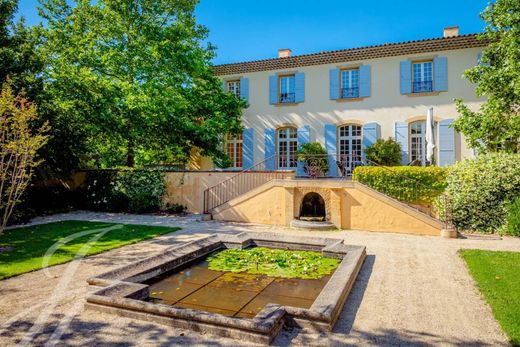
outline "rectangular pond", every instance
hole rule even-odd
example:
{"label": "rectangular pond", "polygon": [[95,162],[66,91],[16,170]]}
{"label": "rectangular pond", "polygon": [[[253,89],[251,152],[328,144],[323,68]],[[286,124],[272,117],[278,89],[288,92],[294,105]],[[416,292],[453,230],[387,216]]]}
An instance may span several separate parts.
{"label": "rectangular pond", "polygon": [[[168,249],[163,252],[94,277],[87,281],[95,289],[87,297],[86,308],[123,317],[154,322],[189,330],[252,342],[269,344],[284,325],[321,332],[332,331],[366,256],[365,246],[348,245],[339,239],[287,235],[280,233],[254,232],[234,235],[215,234],[205,238]],[[282,259],[275,259],[270,262],[255,261],[254,266],[249,261],[247,271],[243,271],[243,263],[233,258],[246,252],[236,250],[253,250],[248,256],[258,257],[261,248],[269,258],[282,253]],[[279,261],[290,263],[289,269],[284,265],[284,278],[271,276],[274,265]],[[314,251],[315,257],[299,258],[302,252],[280,252],[279,249],[293,251]],[[215,263],[212,255],[231,255]],[[312,268],[316,272],[314,278],[307,270]],[[316,257],[322,259],[320,263],[316,261]],[[233,266],[229,267],[228,259]]]}
{"label": "rectangular pond", "polygon": [[252,318],[264,308],[268,303],[309,309],[331,276],[325,276],[318,279],[281,278],[264,275],[218,271],[208,269],[208,262],[204,260],[158,281],[154,280],[149,282],[150,297],[149,301],[181,308],[188,308],[226,315],[226,316]]}

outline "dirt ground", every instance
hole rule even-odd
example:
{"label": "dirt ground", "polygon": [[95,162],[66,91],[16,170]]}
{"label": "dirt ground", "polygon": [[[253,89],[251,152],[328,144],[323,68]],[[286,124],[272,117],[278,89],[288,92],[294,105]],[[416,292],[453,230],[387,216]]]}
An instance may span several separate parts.
{"label": "dirt ground", "polygon": [[[478,291],[457,251],[462,248],[520,251],[520,238],[491,239],[485,238],[446,240],[442,238],[356,231],[339,231],[335,232],[320,232],[319,236],[343,238],[350,244],[367,246],[367,258],[333,332],[326,334],[311,334],[296,330],[283,330],[273,343],[277,346],[296,345],[314,346],[377,345],[451,345],[508,346],[507,339],[492,315],[491,310]],[[83,306],[88,291],[87,278],[161,251],[168,247],[209,235],[216,232],[235,233],[247,230],[307,234],[307,232],[278,228],[228,223],[202,222],[191,216],[183,218],[75,212],[38,219],[37,223],[66,219],[87,220],[99,220],[140,224],[182,226],[181,231],[66,264],[0,281],[0,345],[91,346],[113,345],[122,346],[153,346],[191,345],[230,346],[244,345],[244,341],[235,341],[150,323],[116,317],[85,310]]]}

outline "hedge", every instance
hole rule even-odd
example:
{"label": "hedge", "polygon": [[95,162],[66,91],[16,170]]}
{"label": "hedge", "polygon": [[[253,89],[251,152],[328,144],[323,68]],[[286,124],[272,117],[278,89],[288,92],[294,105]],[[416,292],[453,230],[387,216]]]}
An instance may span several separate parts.
{"label": "hedge", "polygon": [[436,166],[424,167],[416,167],[406,166],[392,167],[367,166],[355,168],[353,175],[353,180],[364,184],[380,192],[395,198],[401,201],[415,204],[428,203],[432,203],[437,197],[443,193],[446,187],[446,182],[447,170]]}
{"label": "hedge", "polygon": [[[494,153],[496,154],[480,155],[475,159],[458,162],[451,168],[447,177],[447,186],[446,193],[449,203],[448,207],[451,213],[454,225],[461,230],[465,230],[489,233],[500,232],[508,232],[505,226],[508,215],[508,209],[520,195],[520,154]],[[445,207],[441,200],[438,205],[441,212]]]}

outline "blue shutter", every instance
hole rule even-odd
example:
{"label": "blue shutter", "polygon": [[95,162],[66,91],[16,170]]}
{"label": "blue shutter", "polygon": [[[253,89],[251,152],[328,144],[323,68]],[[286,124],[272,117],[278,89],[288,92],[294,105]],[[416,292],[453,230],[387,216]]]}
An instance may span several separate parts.
{"label": "blue shutter", "polygon": [[246,128],[243,132],[243,170],[248,169],[254,166],[254,130],[251,128]]}
{"label": "blue shutter", "polygon": [[328,154],[329,171],[328,175],[332,177],[337,177],[337,166],[336,162],[337,148],[336,150],[337,142],[337,127],[333,124],[325,124],[324,128],[325,148]]}
{"label": "blue shutter", "polygon": [[375,122],[371,122],[373,123],[368,123],[364,125],[363,126],[363,140],[362,144],[363,148],[363,158],[365,158],[365,155],[364,150],[368,147],[375,143],[379,138],[380,140],[381,134],[380,125]]}
{"label": "blue shutter", "polygon": [[482,52],[479,52],[477,55],[477,65],[481,65],[482,64],[481,59],[482,61]]}
{"label": "blue shutter", "polygon": [[275,129],[269,128],[264,129],[265,153],[265,169],[269,171],[275,170],[276,157],[275,159],[276,150],[275,143],[276,145],[275,137],[276,133]]}
{"label": "blue shutter", "polygon": [[362,65],[359,69],[360,80],[359,83],[359,96],[362,97],[370,97],[371,93],[371,66],[369,65]]}
{"label": "blue shutter", "polygon": [[277,75],[273,75],[269,77],[269,101],[271,105],[277,104],[278,102],[278,77]]}
{"label": "blue shutter", "polygon": [[[301,128],[298,129],[298,135],[297,133],[298,139],[298,148],[300,148],[302,144],[309,143],[310,141],[310,125],[306,125]],[[297,166],[297,176],[304,176],[305,174],[303,163],[303,162],[298,161]]]}
{"label": "blue shutter", "polygon": [[226,81],[222,80],[221,85],[222,91],[225,92],[226,92]]}
{"label": "blue shutter", "polygon": [[240,94],[241,98],[248,102],[249,102],[249,79],[247,78],[241,78],[240,81]]}
{"label": "blue shutter", "polygon": [[296,73],[295,76],[295,102],[298,103],[304,102],[305,98],[305,74],[303,73]]}
{"label": "blue shutter", "polygon": [[448,90],[447,61],[447,57],[435,57],[434,60],[434,91],[446,91]]}
{"label": "blue shutter", "polygon": [[338,69],[331,69],[329,72],[329,86],[330,100],[336,100],[340,98],[340,70]]}
{"label": "blue shutter", "polygon": [[439,124],[439,166],[444,166],[453,165],[455,162],[455,130],[449,126],[453,123],[453,119],[442,120]]}
{"label": "blue shutter", "polygon": [[411,62],[408,60],[404,61],[400,61],[400,93],[403,94],[410,94],[411,92],[411,86],[412,82],[411,77]]}
{"label": "blue shutter", "polygon": [[401,145],[402,163],[403,165],[407,165],[409,161],[409,139],[408,141],[409,135],[408,124],[405,122],[395,122],[395,140]]}

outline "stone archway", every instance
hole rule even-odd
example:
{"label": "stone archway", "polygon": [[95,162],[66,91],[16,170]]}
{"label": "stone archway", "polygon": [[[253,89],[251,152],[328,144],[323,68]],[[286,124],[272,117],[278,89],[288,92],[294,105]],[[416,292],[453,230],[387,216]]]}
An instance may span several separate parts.
{"label": "stone archway", "polygon": [[300,220],[317,221],[326,221],[327,216],[326,213],[326,206],[325,201],[321,195],[315,192],[310,192],[304,196],[300,205],[300,212],[299,214]]}

